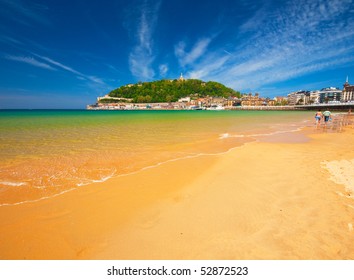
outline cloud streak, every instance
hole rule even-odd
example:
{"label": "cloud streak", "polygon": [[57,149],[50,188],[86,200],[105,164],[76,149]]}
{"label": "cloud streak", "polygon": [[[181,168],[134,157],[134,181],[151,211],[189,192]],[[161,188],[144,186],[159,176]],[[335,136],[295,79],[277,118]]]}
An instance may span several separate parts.
{"label": "cloud streak", "polygon": [[175,54],[179,61],[179,64],[183,67],[187,66],[193,63],[206,53],[208,45],[210,44],[211,40],[211,38],[203,38],[198,41],[189,52],[185,51],[186,44],[183,42],[179,42],[175,47]]}
{"label": "cloud streak", "polygon": [[84,74],[74,69],[73,68],[63,64],[50,58],[36,54],[34,54],[34,55],[56,67],[77,75],[77,77],[81,77],[79,79],[83,80],[88,80],[95,83],[103,85],[106,85],[104,81],[101,79],[97,77]]}
{"label": "cloud streak", "polygon": [[227,51],[223,48],[213,49],[209,47],[210,41],[198,40],[189,53],[184,52],[186,47],[184,43],[178,43],[175,48],[175,54],[181,66],[186,66],[189,76],[209,80],[217,80],[237,89],[248,89],[255,90],[270,84],[292,79],[312,73],[319,72],[330,67],[335,67],[354,64],[354,49],[352,45],[354,38],[354,12],[353,2],[348,0],[304,1],[289,1],[279,6],[265,5],[261,7],[246,21],[239,28],[233,38],[228,43]]}
{"label": "cloud streak", "polygon": [[64,70],[71,73],[76,75],[79,80],[85,80],[97,84],[104,86],[108,85],[101,79],[95,76],[91,75],[87,75],[80,72],[72,68],[48,57],[39,55],[35,53],[31,54],[39,59],[37,59],[31,56],[19,56],[11,55],[7,54],[2,57],[7,60],[14,61],[24,63],[35,67],[53,71],[58,71],[58,69]]}
{"label": "cloud streak", "polygon": [[160,2],[154,3],[150,3],[146,0],[140,8],[140,16],[137,23],[137,28],[135,36],[136,43],[129,55],[129,67],[131,72],[136,78],[146,80],[151,80],[155,76],[155,72],[152,65],[155,59],[155,56],[153,50],[154,41],[153,40],[153,34],[157,21]]}
{"label": "cloud streak", "polygon": [[44,69],[51,70],[55,71],[56,69],[48,64],[41,62],[32,57],[26,56],[21,56],[5,55],[4,58],[8,60],[20,62]]}
{"label": "cloud streak", "polygon": [[43,11],[49,9],[44,5],[37,4],[31,3],[27,3],[21,0],[0,0],[0,13],[3,17],[11,20],[25,25],[30,25],[33,23],[38,23],[46,25],[50,23],[47,19],[43,14]]}

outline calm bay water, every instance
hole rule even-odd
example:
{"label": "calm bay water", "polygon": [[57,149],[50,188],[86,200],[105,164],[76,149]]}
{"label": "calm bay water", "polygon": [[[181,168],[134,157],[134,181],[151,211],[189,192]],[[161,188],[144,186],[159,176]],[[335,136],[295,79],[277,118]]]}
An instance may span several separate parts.
{"label": "calm bay water", "polygon": [[133,173],[147,167],[171,160],[208,153],[213,154],[220,153],[249,141],[253,141],[258,135],[296,131],[312,118],[313,113],[301,112],[223,111],[95,111],[73,110],[0,110],[0,205],[16,204],[50,197],[91,183],[105,181],[112,177]]}

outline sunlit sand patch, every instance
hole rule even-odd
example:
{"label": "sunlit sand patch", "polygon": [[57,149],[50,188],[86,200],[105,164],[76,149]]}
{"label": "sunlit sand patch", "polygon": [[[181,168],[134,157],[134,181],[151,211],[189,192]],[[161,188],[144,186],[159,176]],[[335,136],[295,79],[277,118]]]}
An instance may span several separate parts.
{"label": "sunlit sand patch", "polygon": [[346,195],[341,192],[337,191],[335,193],[340,196],[348,198],[352,198],[351,197],[350,195]]}
{"label": "sunlit sand patch", "polygon": [[23,186],[27,184],[26,182],[12,182],[4,181],[0,181],[0,186],[1,184],[3,185],[12,187]]}
{"label": "sunlit sand patch", "polygon": [[348,197],[353,197],[354,191],[354,159],[350,160],[341,160],[329,161],[325,161],[321,163],[322,167],[326,169],[330,172],[331,175],[330,180],[338,184],[340,184],[344,185],[346,190],[349,194]]}

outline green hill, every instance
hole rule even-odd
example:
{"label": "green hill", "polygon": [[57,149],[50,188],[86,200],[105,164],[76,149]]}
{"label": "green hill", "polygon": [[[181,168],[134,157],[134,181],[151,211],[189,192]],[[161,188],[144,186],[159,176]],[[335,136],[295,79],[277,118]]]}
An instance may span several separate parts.
{"label": "green hill", "polygon": [[[240,93],[219,83],[211,81],[205,82],[196,79],[180,80],[174,79],[176,80],[163,80],[139,83],[132,85],[126,85],[113,90],[108,95],[111,97],[126,98],[133,99],[133,103],[174,102],[181,98],[189,96],[197,98],[198,97],[204,97],[208,96],[215,97],[223,97],[227,98],[231,96],[235,96],[240,97]],[[109,102],[109,99],[104,99],[100,102]]]}

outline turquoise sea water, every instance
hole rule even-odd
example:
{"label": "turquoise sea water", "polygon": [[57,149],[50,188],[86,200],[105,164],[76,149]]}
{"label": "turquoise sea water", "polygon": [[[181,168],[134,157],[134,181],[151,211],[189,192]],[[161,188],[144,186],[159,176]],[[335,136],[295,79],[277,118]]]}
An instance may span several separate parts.
{"label": "turquoise sea water", "polygon": [[0,205],[9,205],[42,199],[93,183],[107,180],[112,177],[127,174],[174,159],[200,155],[221,153],[249,141],[254,141],[258,136],[297,130],[311,120],[313,114],[308,112],[246,111],[102,111],[68,110],[0,110]]}

